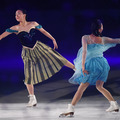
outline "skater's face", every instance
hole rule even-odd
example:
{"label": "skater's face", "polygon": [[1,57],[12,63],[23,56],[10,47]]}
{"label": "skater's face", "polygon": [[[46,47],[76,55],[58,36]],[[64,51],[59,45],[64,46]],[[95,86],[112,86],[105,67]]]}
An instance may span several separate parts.
{"label": "skater's face", "polygon": [[101,34],[103,30],[103,24],[101,24],[101,29],[100,27],[99,31]]}
{"label": "skater's face", "polygon": [[22,14],[24,13],[20,10],[17,10],[15,14],[15,17],[18,22],[20,22],[26,19],[26,14]]}

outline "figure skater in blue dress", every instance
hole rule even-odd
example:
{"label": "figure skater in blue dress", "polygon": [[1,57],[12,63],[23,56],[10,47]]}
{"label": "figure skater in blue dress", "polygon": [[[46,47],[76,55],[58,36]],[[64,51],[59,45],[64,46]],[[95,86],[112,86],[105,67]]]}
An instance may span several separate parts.
{"label": "figure skater in blue dress", "polygon": [[115,46],[120,43],[120,39],[114,39],[107,37],[102,37],[103,25],[101,21],[100,20],[96,20],[92,25],[92,34],[88,35],[84,35],[82,38],[82,46],[79,50],[76,58],[74,61],[75,66],[76,70],[72,77],[69,80],[70,83],[74,84],[78,84],[80,85],[72,100],[71,104],[68,104],[68,107],[65,113],[60,114],[60,117],[67,116],[72,116],[74,113],[74,107],[81,98],[84,92],[89,85],[96,85],[97,90],[103,94],[107,99],[110,103],[110,107],[105,111],[110,112],[114,111],[118,112],[119,110],[119,108],[117,103],[114,99],[109,91],[103,87],[103,86],[107,79],[110,68],[108,63],[106,59],[103,56],[103,52],[104,52],[108,49]]}
{"label": "figure skater in blue dress", "polygon": [[[0,35],[0,40],[13,33],[17,35],[22,45],[22,54],[21,54],[24,64],[24,70],[25,78],[24,82],[27,88],[29,95],[29,101],[27,105],[29,107],[36,106],[37,102],[36,98],[34,94],[34,85],[44,81],[45,80],[46,80],[52,76],[56,73],[64,66],[66,66],[72,69],[75,69],[75,66],[66,59],[56,51],[54,50],[58,48],[57,42],[56,42],[55,38],[53,38],[51,34],[46,31],[43,27],[36,22],[34,21],[27,21],[26,18],[26,10],[20,9],[16,11],[15,17],[19,24],[13,26],[7,29],[6,30],[5,32]],[[50,47],[41,42],[40,43],[40,39],[37,34],[38,32],[36,31],[39,31],[52,40],[54,45],[54,49],[53,49]]]}

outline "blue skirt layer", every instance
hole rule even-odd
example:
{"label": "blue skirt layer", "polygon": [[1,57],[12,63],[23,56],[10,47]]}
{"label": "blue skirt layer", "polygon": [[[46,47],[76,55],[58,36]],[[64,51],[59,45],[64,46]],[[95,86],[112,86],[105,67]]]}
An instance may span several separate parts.
{"label": "blue skirt layer", "polygon": [[91,85],[95,85],[97,80],[100,80],[106,82],[107,80],[108,75],[110,68],[110,67],[106,59],[107,58],[101,57],[94,57],[96,58],[91,58],[90,60],[85,63],[85,68],[89,73],[90,74],[85,74],[85,76],[84,76],[81,68],[81,74],[78,78],[74,79],[73,84],[74,82],[79,84],[82,83],[89,83]]}
{"label": "blue skirt layer", "polygon": [[90,83],[90,85],[95,85],[97,80],[100,80],[106,82],[110,68],[110,67],[106,59],[106,58],[103,57],[103,52],[104,52],[109,49],[109,48],[114,47],[117,45],[115,44],[88,44],[87,47],[87,51],[85,63],[85,71],[86,69],[89,73],[90,74],[85,74],[85,76],[83,75],[82,68],[82,60],[83,48],[81,47],[78,52],[77,55],[76,60],[75,58],[74,63],[76,70],[72,77],[69,80],[70,83],[75,84],[86,83]]}

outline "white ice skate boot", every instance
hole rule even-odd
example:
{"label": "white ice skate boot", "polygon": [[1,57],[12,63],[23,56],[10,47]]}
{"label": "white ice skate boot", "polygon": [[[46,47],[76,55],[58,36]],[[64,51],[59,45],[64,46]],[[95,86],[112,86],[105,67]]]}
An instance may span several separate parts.
{"label": "white ice skate boot", "polygon": [[28,98],[29,96],[29,101],[27,105],[27,107],[37,106],[35,105],[37,105],[37,101],[35,95],[29,95]]}
{"label": "white ice skate boot", "polygon": [[116,101],[110,101],[110,107],[105,111],[109,112],[116,111],[114,112],[119,112],[119,107]]}
{"label": "white ice skate boot", "polygon": [[74,114],[74,106],[72,104],[68,104],[68,108],[67,109],[64,113],[60,114],[59,118],[60,117],[66,117],[67,116],[72,117]]}

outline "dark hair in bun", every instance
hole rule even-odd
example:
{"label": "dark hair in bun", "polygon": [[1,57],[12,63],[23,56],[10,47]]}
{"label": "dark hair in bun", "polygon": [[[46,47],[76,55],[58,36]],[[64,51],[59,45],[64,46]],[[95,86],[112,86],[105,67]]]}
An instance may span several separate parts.
{"label": "dark hair in bun", "polygon": [[101,27],[102,22],[100,21],[102,20],[98,19],[94,21],[91,26],[92,34],[96,36],[102,37],[102,33],[99,32],[99,30]]}

